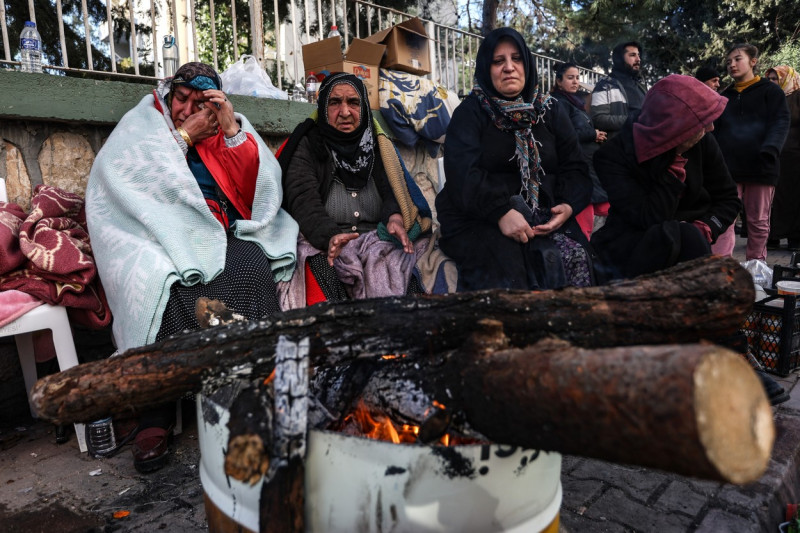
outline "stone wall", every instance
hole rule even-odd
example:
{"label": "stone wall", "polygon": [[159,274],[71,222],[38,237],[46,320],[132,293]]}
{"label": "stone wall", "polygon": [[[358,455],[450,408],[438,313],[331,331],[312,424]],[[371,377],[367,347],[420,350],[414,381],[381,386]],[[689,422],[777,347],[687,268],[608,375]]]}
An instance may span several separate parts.
{"label": "stone wall", "polygon": [[[28,210],[33,190],[39,184],[52,185],[80,195],[84,194],[90,170],[96,155],[120,118],[153,90],[152,86],[111,81],[98,81],[39,74],[26,74],[0,69],[0,178],[5,178],[9,200]],[[307,117],[314,107],[308,104],[235,96],[229,96],[235,110],[245,115],[274,153],[295,126]],[[0,417],[28,410],[25,392],[14,343],[7,338],[0,340]],[[401,156],[433,208],[437,181],[437,165],[421,145],[415,148],[398,146]],[[84,360],[100,357],[113,351],[108,332],[78,331],[75,339],[79,357]],[[385,131],[392,131],[379,115],[375,113]]]}

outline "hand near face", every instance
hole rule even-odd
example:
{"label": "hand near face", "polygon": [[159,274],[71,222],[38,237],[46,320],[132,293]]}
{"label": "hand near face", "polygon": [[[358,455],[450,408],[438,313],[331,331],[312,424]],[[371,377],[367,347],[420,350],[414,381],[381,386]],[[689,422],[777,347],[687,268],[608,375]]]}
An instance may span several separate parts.
{"label": "hand near face", "polygon": [[392,214],[386,226],[389,233],[397,238],[401,242],[404,252],[409,254],[414,253],[414,249],[413,244],[409,238],[403,224],[402,214]]}
{"label": "hand near face", "polygon": [[232,105],[225,94],[219,90],[212,89],[203,91],[203,96],[206,100],[204,107],[210,110],[214,114],[218,126],[224,133],[226,137],[232,137],[238,133],[239,126],[235,119]]}
{"label": "hand near face", "polygon": [[343,233],[335,235],[330,239],[328,249],[327,258],[329,266],[333,266],[334,261],[341,252],[344,246],[351,240],[358,238],[359,234],[357,233]]}
{"label": "hand near face", "polygon": [[510,209],[498,222],[501,233],[505,236],[520,243],[526,243],[535,236],[534,228],[531,228],[524,216],[518,210]]}
{"label": "hand near face", "polygon": [[559,204],[552,208],[551,209],[552,218],[545,224],[535,226],[533,229],[536,235],[548,235],[562,226],[569,219],[573,212],[572,206],[565,204]]}
{"label": "hand near face", "polygon": [[190,115],[184,120],[180,127],[184,129],[189,135],[193,143],[197,143],[205,139],[216,135],[218,131],[218,122],[215,114],[206,107]]}

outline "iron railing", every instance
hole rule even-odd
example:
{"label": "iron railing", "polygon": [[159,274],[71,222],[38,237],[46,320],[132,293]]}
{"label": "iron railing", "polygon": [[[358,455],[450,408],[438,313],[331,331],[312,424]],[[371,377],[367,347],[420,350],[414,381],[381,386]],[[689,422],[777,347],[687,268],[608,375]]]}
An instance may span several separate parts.
{"label": "iron railing", "polygon": [[[250,0],[250,26],[246,29],[236,14],[236,0],[106,0],[107,26],[94,33],[88,15],[87,0],[80,0],[86,53],[86,68],[71,67],[68,63],[62,0],[55,0],[59,27],[60,64],[55,64],[52,57],[43,56],[43,67],[47,70],[67,72],[99,72],[121,78],[157,79],[164,75],[159,37],[168,34],[174,35],[179,44],[179,63],[200,60],[201,52],[207,55],[210,47],[211,62],[218,71],[230,65],[220,65],[219,30],[215,21],[215,8],[230,8],[232,42],[242,42],[241,35],[249,30],[250,41],[246,45],[261,63],[271,66],[276,75],[275,85],[282,89],[286,84],[294,85],[303,78],[300,49],[303,44],[324,38],[327,29],[341,21],[340,31],[346,48],[352,37],[363,38],[415,16],[363,0],[306,0],[301,7],[295,5],[295,0],[289,0],[288,15],[281,23],[278,16],[280,0],[273,0],[274,21],[271,28],[265,28],[260,0]],[[431,80],[463,95],[471,89],[475,55],[482,39],[480,35],[449,25],[423,19],[430,41]],[[12,56],[4,1],[0,0],[0,23],[3,51],[0,55],[0,65],[15,66],[20,64]],[[549,90],[553,82],[552,66],[560,60],[535,53],[538,70],[545,90]],[[197,18],[198,7],[208,11],[210,38],[205,46],[198,37]],[[601,75],[590,69],[580,68],[582,82],[590,86],[595,84]],[[110,69],[97,69],[98,49],[107,47]],[[120,51],[113,37],[122,33],[128,37],[126,49]],[[118,58],[128,58],[134,72],[122,72]],[[36,22],[36,11],[33,0],[28,0],[29,19]],[[114,19],[111,11],[115,8],[126,15],[127,20]],[[232,47],[233,62],[239,58],[239,46]],[[149,35],[139,34],[136,26],[149,28]],[[148,65],[149,75],[142,72],[142,65]]]}

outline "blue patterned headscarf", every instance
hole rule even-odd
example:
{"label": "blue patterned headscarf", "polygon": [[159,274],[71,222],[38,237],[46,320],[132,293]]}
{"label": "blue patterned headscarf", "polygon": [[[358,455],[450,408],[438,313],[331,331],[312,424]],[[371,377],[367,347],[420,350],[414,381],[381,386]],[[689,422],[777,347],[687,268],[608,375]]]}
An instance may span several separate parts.
{"label": "blue patterned headscarf", "polygon": [[172,99],[176,86],[185,86],[195,90],[222,89],[222,81],[214,68],[209,65],[199,62],[189,62],[180,67],[172,78],[167,80],[169,87],[168,95],[165,99],[171,110]]}

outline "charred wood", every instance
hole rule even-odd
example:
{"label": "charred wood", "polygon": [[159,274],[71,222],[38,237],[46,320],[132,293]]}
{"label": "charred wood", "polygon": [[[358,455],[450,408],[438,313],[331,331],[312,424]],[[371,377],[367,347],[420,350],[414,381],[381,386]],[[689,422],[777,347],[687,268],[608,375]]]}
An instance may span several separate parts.
{"label": "charred wood", "polygon": [[486,318],[501,321],[511,346],[524,347],[553,335],[581,347],[602,347],[637,344],[683,343],[724,337],[735,332],[751,308],[754,297],[751,277],[734,259],[713,257],[685,263],[666,271],[607,286],[538,292],[495,290],[430,297],[416,296],[324,304],[280,314],[269,320],[236,323],[170,338],[155,344],[130,350],[118,357],[80,365],[38,381],[32,392],[31,399],[40,417],[60,423],[94,420],[110,414],[128,414],[178,398],[187,392],[200,390],[204,379],[268,376],[274,368],[277,342],[281,336],[294,341],[309,338],[310,366],[322,368],[342,365],[358,359],[373,359],[385,355],[428,356],[458,348],[474,329],[479,320]]}

